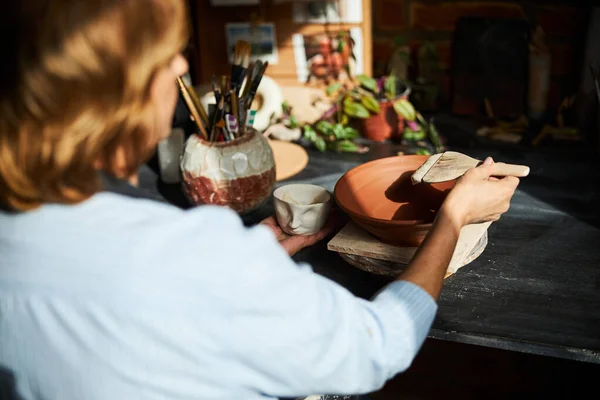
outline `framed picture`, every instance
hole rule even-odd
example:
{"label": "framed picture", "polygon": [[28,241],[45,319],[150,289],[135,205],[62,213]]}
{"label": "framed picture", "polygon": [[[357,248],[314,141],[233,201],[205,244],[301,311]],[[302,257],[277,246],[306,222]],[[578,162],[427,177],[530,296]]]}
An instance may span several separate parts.
{"label": "framed picture", "polygon": [[236,43],[240,40],[247,40],[252,46],[251,60],[254,61],[259,59],[264,62],[268,61],[271,64],[277,64],[278,60],[278,55],[276,43],[275,26],[273,23],[266,23],[255,25],[248,23],[229,23],[225,25],[226,32],[227,48],[229,59],[232,60],[234,56]]}
{"label": "framed picture", "polygon": [[329,23],[362,23],[363,18],[362,11],[362,0],[327,0],[325,1],[299,2],[294,2],[293,7],[293,19],[295,23],[316,23],[320,24]]}
{"label": "framed picture", "polygon": [[360,74],[364,72],[363,59],[363,41],[361,28],[352,28],[352,29],[331,34],[321,33],[323,34],[309,35],[295,34],[292,38],[298,81],[308,83],[330,83],[334,81],[343,81],[349,78],[348,72],[353,75]]}

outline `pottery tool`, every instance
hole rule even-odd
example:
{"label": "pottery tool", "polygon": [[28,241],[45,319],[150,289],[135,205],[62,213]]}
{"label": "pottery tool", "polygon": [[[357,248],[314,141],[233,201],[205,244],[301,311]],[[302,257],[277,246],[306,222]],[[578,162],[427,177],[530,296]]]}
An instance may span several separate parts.
{"label": "pottery tool", "polygon": [[[479,166],[483,162],[460,153],[451,151],[436,154],[428,158],[424,164],[415,171],[411,177],[413,185],[422,182],[431,183],[444,182],[459,178],[469,169]],[[530,168],[526,166],[501,163],[496,163],[497,172],[496,176],[506,176],[525,177],[529,174]]]}
{"label": "pottery tool", "polygon": [[231,71],[231,86],[237,96],[247,71],[250,59],[251,53],[251,46],[249,42],[243,40],[239,40],[236,44],[234,52],[234,56]]}
{"label": "pottery tool", "polygon": [[[328,250],[339,253],[345,261],[357,268],[379,275],[396,276],[402,272],[412,259],[418,247],[405,247],[388,244],[381,241],[370,234],[353,222],[349,222],[327,245]],[[486,247],[488,238],[487,232],[491,222],[486,223],[467,225],[462,229],[445,277],[447,278],[463,266],[469,264],[482,254]]]}
{"label": "pottery tool", "polygon": [[181,78],[177,76],[177,82],[179,86],[181,92],[183,96],[188,109],[193,117],[195,123],[203,137],[207,140],[210,139],[207,132],[203,125],[202,118],[193,101],[191,96]]}

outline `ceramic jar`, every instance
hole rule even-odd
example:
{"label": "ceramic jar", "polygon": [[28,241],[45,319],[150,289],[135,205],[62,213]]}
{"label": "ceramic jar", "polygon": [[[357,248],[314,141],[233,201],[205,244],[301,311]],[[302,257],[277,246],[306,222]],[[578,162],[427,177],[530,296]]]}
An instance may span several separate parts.
{"label": "ceramic jar", "polygon": [[243,215],[255,210],[271,195],[275,182],[275,165],[272,150],[266,138],[254,129],[248,128],[247,133],[242,137],[226,142],[208,142],[197,135],[193,135],[187,140],[180,164],[182,173],[184,193],[194,205],[204,204],[226,206]]}
{"label": "ceramic jar", "polygon": [[365,119],[361,119],[362,130],[363,136],[368,139],[373,141],[382,142],[391,138],[401,137],[404,127],[404,120],[398,116],[393,107],[393,102],[387,100],[380,103],[380,112]]}

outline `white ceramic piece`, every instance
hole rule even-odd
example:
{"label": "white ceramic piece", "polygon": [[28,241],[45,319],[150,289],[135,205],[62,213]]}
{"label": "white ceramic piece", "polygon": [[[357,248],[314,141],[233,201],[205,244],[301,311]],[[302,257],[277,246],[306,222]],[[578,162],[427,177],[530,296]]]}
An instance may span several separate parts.
{"label": "white ceramic piece", "polygon": [[275,212],[278,223],[284,232],[291,235],[309,235],[318,232],[325,224],[327,220],[331,206],[331,194],[324,188],[319,186],[307,184],[291,184],[280,187],[273,192]]}

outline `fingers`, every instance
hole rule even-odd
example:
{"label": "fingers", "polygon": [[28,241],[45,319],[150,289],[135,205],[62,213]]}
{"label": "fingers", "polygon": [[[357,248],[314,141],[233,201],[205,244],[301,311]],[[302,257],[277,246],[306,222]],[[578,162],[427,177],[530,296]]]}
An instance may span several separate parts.
{"label": "fingers", "polygon": [[497,179],[497,183],[503,186],[509,191],[507,194],[513,195],[520,182],[520,179],[516,177],[510,176],[506,176],[508,177],[504,177],[501,179]]}
{"label": "fingers", "polygon": [[486,157],[486,158],[483,163],[482,165],[487,166],[494,164],[494,160],[490,157]]}
{"label": "fingers", "polygon": [[493,159],[490,157],[486,157],[486,158],[482,164],[474,169],[477,173],[479,178],[487,180],[488,179],[493,175],[494,167],[495,163]]}
{"label": "fingers", "polygon": [[485,180],[489,178],[492,174],[492,166],[495,164],[493,159],[487,156],[483,163],[477,167],[471,169],[466,172],[463,176],[464,180]]}
{"label": "fingers", "polygon": [[281,246],[284,248],[288,255],[292,256],[305,247],[306,237],[297,235],[298,236],[290,236],[285,239],[280,241]]}

